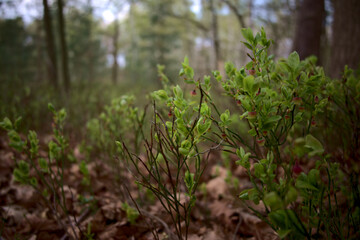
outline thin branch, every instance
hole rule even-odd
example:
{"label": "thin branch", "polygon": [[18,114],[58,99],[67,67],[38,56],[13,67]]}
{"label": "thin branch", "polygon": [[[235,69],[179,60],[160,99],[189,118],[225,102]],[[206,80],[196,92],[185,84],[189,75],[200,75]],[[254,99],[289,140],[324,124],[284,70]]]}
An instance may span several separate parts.
{"label": "thin branch", "polygon": [[208,32],[209,30],[209,28],[202,23],[194,19],[189,16],[183,15],[179,15],[172,13],[166,13],[166,16],[173,18],[179,19],[180,20],[184,20],[192,24],[196,27],[205,32]]}
{"label": "thin branch", "polygon": [[246,27],[243,16],[238,10],[237,6],[228,0],[220,0],[225,4],[226,4],[235,15],[237,18],[241,28],[245,28]]}

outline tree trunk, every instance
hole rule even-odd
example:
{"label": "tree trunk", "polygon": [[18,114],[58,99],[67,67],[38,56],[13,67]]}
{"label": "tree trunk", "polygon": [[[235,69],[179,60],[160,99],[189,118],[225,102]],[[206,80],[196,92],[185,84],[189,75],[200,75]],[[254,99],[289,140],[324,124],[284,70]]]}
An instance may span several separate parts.
{"label": "tree trunk", "polygon": [[88,7],[87,12],[90,16],[88,27],[88,41],[89,47],[87,51],[88,59],[88,73],[87,77],[89,82],[93,82],[94,80],[95,75],[94,72],[94,64],[93,41],[93,35],[92,31],[93,25],[92,26],[93,16],[93,11],[92,0],[88,0],[87,3]]}
{"label": "tree trunk", "polygon": [[118,55],[118,47],[119,29],[119,20],[117,19],[115,19],[114,23],[114,27],[113,44],[113,63],[112,74],[112,78],[113,84],[115,84],[117,83],[118,73],[118,63],[117,59]]}
{"label": "tree trunk", "polygon": [[213,38],[214,51],[215,57],[215,66],[214,64],[215,69],[213,70],[220,70],[221,60],[220,43],[219,39],[218,26],[218,19],[216,9],[214,5],[214,0],[209,0],[209,6],[211,14],[212,20],[211,22]]}
{"label": "tree trunk", "polygon": [[293,49],[298,52],[301,59],[303,59],[311,55],[316,55],[320,60],[320,48],[321,36],[323,32],[325,12],[324,4],[324,0],[303,0],[300,4],[299,9],[297,10],[295,35],[294,36]]}
{"label": "tree trunk", "polygon": [[44,14],[43,19],[45,30],[46,37],[47,53],[49,60],[48,64],[47,65],[48,72],[48,76],[50,83],[51,84],[56,88],[58,88],[58,75],[57,64],[55,46],[52,27],[52,22],[48,2],[47,0],[43,0],[43,8]]}
{"label": "tree trunk", "polygon": [[334,13],[333,32],[332,40],[331,61],[330,75],[333,77],[339,77],[345,65],[355,69],[360,67],[360,21],[360,0],[333,0]]}
{"label": "tree trunk", "polygon": [[254,3],[253,5],[253,0],[249,0],[248,7],[249,11],[248,9],[249,13],[248,26],[251,28],[253,28],[253,9]]}
{"label": "tree trunk", "polygon": [[36,58],[37,68],[36,79],[40,82],[44,79],[43,68],[44,64],[43,59],[43,48],[42,43],[43,45],[42,32],[42,25],[41,20],[37,20],[35,21],[36,25],[35,41],[36,49],[36,53],[37,51]]}
{"label": "tree trunk", "polygon": [[137,55],[138,57],[137,41],[135,33],[135,8],[135,0],[130,0],[129,17],[130,33],[129,33],[131,45],[130,50],[130,55],[131,57],[129,63],[127,63],[130,67],[130,79],[136,79],[136,72],[135,65],[137,61],[138,63]]}
{"label": "tree trunk", "polygon": [[57,1],[58,7],[58,17],[59,27],[60,43],[61,49],[62,65],[63,79],[64,83],[65,91],[67,94],[70,90],[70,77],[68,63],[68,54],[66,41],[65,36],[65,23],[63,13],[63,0],[59,0]]}

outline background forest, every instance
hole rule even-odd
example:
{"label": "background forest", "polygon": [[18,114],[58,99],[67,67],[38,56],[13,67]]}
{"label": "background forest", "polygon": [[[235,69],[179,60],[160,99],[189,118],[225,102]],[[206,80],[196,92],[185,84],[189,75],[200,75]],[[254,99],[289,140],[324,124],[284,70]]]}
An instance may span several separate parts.
{"label": "background forest", "polygon": [[[209,73],[213,70],[224,70],[224,63],[230,61],[239,66],[247,62],[246,48],[242,43],[241,28],[251,27],[255,30],[263,26],[274,43],[270,50],[276,59],[287,56],[291,51],[296,50],[302,59],[311,55],[318,56],[318,63],[333,77],[338,76],[346,63],[353,68],[357,68],[359,48],[359,22],[357,1],[342,1],[249,0],[199,0],[193,1],[181,0],[143,1],[139,0],[123,1],[83,1],[79,0],[59,1],[18,1],[6,0],[0,2],[0,42],[1,54],[0,59],[1,85],[9,94],[1,94],[1,116],[10,115],[15,116],[24,114],[15,112],[10,106],[22,102],[29,105],[26,95],[30,95],[32,90],[42,88],[46,89],[44,94],[36,94],[39,98],[54,97],[59,94],[74,92],[70,98],[68,94],[65,103],[72,98],[87,97],[86,101],[101,101],[116,87],[117,94],[129,91],[139,94],[146,89],[154,90],[161,86],[157,74],[157,64],[164,65],[166,74],[173,80],[177,76],[179,65],[185,55],[189,57],[191,65],[199,77]],[[78,90],[85,91],[106,87],[108,88],[103,96],[74,93]]]}
{"label": "background forest", "polygon": [[6,239],[192,239],[360,239],[360,164],[360,0],[0,0],[0,240]]}

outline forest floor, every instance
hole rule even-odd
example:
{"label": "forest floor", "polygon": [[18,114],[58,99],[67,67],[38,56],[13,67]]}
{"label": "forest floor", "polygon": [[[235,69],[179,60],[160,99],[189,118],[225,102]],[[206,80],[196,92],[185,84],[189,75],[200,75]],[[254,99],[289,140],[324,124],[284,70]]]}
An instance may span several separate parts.
{"label": "forest floor", "polygon": [[[71,220],[75,217],[79,227],[74,230],[87,232],[90,223],[93,239],[157,239],[169,239],[170,232],[174,232],[170,217],[165,211],[159,201],[141,200],[145,193],[138,190],[130,190],[131,196],[139,202],[140,215],[132,225],[129,221],[122,207],[124,201],[135,208],[134,204],[128,194],[126,189],[136,189],[134,176],[129,172],[123,173],[120,179],[115,177],[114,169],[104,163],[99,158],[88,164],[91,181],[90,187],[85,188],[82,182],[82,175],[76,162],[66,167],[64,177],[64,185],[66,204]],[[278,239],[276,233],[263,221],[253,214],[240,200],[237,196],[241,190],[251,187],[251,184],[243,169],[234,165],[232,171],[233,177],[239,179],[239,187],[235,190],[227,180],[227,170],[217,164],[220,158],[218,153],[214,152],[209,159],[202,178],[206,190],[198,191],[196,204],[191,214],[191,221],[188,236],[188,240],[251,239]],[[22,185],[14,181],[12,173],[15,166],[15,158],[25,158],[18,155],[8,146],[7,137],[3,135],[0,139],[0,240],[25,239],[38,240],[69,239],[61,225],[55,220],[54,215],[41,198],[41,194],[31,187]],[[91,208],[80,203],[79,195],[86,197],[93,197],[93,203]],[[83,155],[79,153],[78,147],[74,146],[74,155],[77,160],[85,159]],[[251,206],[260,212],[264,212],[264,208],[261,204]],[[68,223],[66,216],[62,214],[62,221]]]}

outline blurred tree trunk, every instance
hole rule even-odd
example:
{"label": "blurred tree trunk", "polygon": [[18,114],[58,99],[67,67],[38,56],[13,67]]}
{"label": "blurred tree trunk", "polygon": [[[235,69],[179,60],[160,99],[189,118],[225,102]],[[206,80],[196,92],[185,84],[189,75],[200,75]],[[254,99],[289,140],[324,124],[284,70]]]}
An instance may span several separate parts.
{"label": "blurred tree trunk", "polygon": [[[37,20],[35,21],[36,25],[36,32],[35,36],[36,52],[37,52],[36,57],[37,72],[36,77],[39,82],[40,82],[44,79],[43,68],[43,52],[42,45],[43,41],[42,36],[42,20]],[[53,84],[52,80],[50,83]]]}
{"label": "blurred tree trunk", "polygon": [[47,53],[49,59],[49,63],[47,64],[49,81],[56,88],[58,88],[58,75],[57,64],[55,46],[52,27],[52,23],[50,11],[49,7],[48,2],[47,0],[43,0],[43,8],[44,14],[43,18],[45,30],[46,37]]}
{"label": "blurred tree trunk", "polygon": [[65,91],[67,94],[70,90],[70,77],[68,63],[68,53],[65,35],[65,24],[63,12],[63,0],[57,0],[58,8],[58,17],[59,27],[60,45],[61,49],[62,65],[63,78],[64,82]]}
{"label": "blurred tree trunk", "polygon": [[130,45],[131,45],[130,49],[130,53],[131,57],[129,63],[130,67],[131,65],[130,72],[130,79],[135,79],[136,77],[136,72],[135,65],[138,60],[137,58],[138,54],[137,40],[135,30],[135,18],[136,18],[134,14],[135,12],[135,0],[130,0],[129,16],[130,34],[129,32],[130,38]]}
{"label": "blurred tree trunk", "polygon": [[88,81],[93,82],[94,78],[94,55],[92,45],[93,47],[93,35],[92,31],[93,26],[92,21],[93,15],[93,11],[92,0],[88,0],[87,3],[87,13],[89,14],[88,31],[88,41],[90,48],[89,46],[88,53],[88,68],[89,66],[88,73]]}
{"label": "blurred tree trunk", "polygon": [[249,15],[248,26],[251,28],[253,28],[254,24],[253,23],[253,7],[254,5],[253,0],[249,0],[248,7],[249,11]]}
{"label": "blurred tree trunk", "polygon": [[221,64],[221,60],[220,43],[218,29],[218,18],[216,8],[214,4],[214,0],[209,0],[209,6],[211,14],[211,26],[213,37],[213,41],[215,57],[215,69],[220,70]]}
{"label": "blurred tree trunk", "polygon": [[360,0],[333,0],[334,14],[334,20],[332,29],[333,31],[331,56],[330,73],[331,77],[339,77],[345,65],[355,69],[359,67],[360,61]]}
{"label": "blurred tree trunk", "polygon": [[112,76],[112,80],[113,84],[115,84],[117,83],[118,73],[118,59],[117,61],[118,53],[118,47],[119,29],[119,20],[117,19],[115,19],[114,23],[114,27],[113,44],[113,59]]}
{"label": "blurred tree trunk", "polygon": [[297,11],[296,22],[296,27],[293,44],[293,49],[298,52],[301,59],[303,59],[311,55],[316,55],[320,60],[320,48],[321,36],[323,32],[325,13],[324,0],[302,0],[299,7]]}

